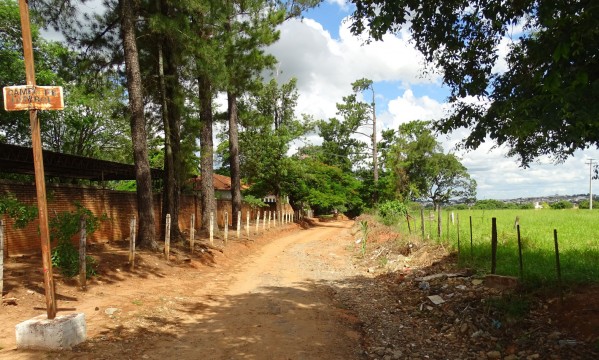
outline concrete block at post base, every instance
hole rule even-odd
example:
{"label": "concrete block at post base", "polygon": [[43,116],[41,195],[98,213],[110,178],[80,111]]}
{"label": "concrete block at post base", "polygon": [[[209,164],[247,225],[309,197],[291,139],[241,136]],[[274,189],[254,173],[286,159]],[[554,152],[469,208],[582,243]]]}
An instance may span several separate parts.
{"label": "concrete block at post base", "polygon": [[80,343],[86,340],[86,326],[84,313],[75,313],[66,315],[58,316],[51,320],[47,319],[47,315],[41,315],[16,325],[16,343],[18,349],[60,350],[70,349]]}

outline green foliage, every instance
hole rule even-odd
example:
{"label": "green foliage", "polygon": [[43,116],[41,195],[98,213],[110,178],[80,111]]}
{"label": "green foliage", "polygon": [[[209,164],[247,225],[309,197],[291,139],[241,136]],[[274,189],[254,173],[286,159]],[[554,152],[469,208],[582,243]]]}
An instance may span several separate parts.
{"label": "green foliage", "polygon": [[[64,276],[71,277],[79,273],[79,251],[73,244],[72,240],[74,236],[80,232],[81,217],[85,217],[86,221],[86,232],[88,236],[94,233],[100,225],[101,221],[105,220],[107,216],[97,217],[89,210],[85,208],[80,204],[76,203],[76,210],[72,212],[62,212],[51,218],[49,222],[51,240],[57,244],[52,251],[52,264],[60,270]],[[96,262],[92,257],[86,256],[86,275],[91,276],[95,275],[95,268]]]}
{"label": "green foliage", "polygon": [[507,208],[507,204],[504,202],[499,200],[491,199],[486,199],[484,200],[479,200],[473,205],[472,209],[486,210],[503,209]]}
{"label": "green foliage", "polygon": [[317,215],[324,214],[329,214],[336,210],[350,217],[354,217],[361,213],[363,206],[360,190],[360,182],[353,177],[351,173],[343,171],[338,166],[328,165],[320,161],[317,152],[321,150],[311,147],[300,149],[299,154],[291,157],[288,177],[290,186],[288,192],[291,201],[295,206],[312,208]]}
{"label": "green foliage", "polygon": [[14,228],[23,228],[32,221],[38,216],[38,212],[37,207],[31,205],[27,205],[22,203],[15,198],[13,194],[8,194],[8,195],[0,197],[0,215],[6,214],[6,215],[14,220]]}
{"label": "green foliage", "polygon": [[244,196],[242,201],[252,208],[253,209],[255,209],[268,206],[268,205],[263,202],[261,198],[259,198],[249,194]]}
{"label": "green foliage", "polygon": [[359,224],[360,224],[360,229],[362,236],[360,244],[361,254],[362,258],[363,257],[365,256],[368,237],[370,231],[368,223],[369,222],[365,220],[361,220]]}
{"label": "green foliage", "polygon": [[397,200],[383,202],[379,205],[377,211],[382,220],[385,225],[390,225],[398,222],[401,218],[406,216],[408,212],[408,209],[405,203]]}
{"label": "green foliage", "polygon": [[578,208],[581,209],[590,209],[590,201],[588,200],[583,200],[578,204]]}
{"label": "green foliage", "polygon": [[446,204],[452,199],[457,199],[463,202],[472,202],[476,195],[476,181],[470,177],[466,169],[455,155],[450,153],[445,154],[440,144],[434,136],[430,128],[430,123],[423,121],[414,121],[400,125],[397,134],[387,139],[390,143],[386,150],[387,168],[391,170],[392,182],[399,197],[406,200],[429,199],[435,204]]}
{"label": "green foliage", "polygon": [[[357,6],[351,18],[350,30],[355,34],[367,32],[375,39],[381,39],[385,34],[409,27],[412,40],[427,62],[443,74],[443,82],[451,91],[448,101],[452,111],[447,118],[437,123],[436,127],[444,133],[463,128],[472,130],[462,145],[468,148],[475,148],[490,137],[499,145],[506,144],[510,149],[509,154],[518,156],[524,167],[540,155],[553,155],[558,159],[564,159],[579,149],[584,149],[599,142],[596,126],[599,115],[599,74],[596,70],[599,65],[599,8],[594,1],[527,1],[413,0],[351,0]],[[513,38],[505,58],[498,53],[499,45],[507,38]]]}
{"label": "green foliage", "polygon": [[569,201],[565,200],[561,200],[551,204],[550,207],[553,209],[571,209],[573,208],[573,204]]}

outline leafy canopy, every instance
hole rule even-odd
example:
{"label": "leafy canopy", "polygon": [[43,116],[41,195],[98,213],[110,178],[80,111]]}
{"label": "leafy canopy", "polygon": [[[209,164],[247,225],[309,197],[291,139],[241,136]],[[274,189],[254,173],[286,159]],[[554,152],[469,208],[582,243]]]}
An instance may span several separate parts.
{"label": "leafy canopy", "polygon": [[[563,160],[576,150],[599,145],[599,7],[595,0],[531,0],[515,1],[487,0],[351,0],[357,6],[352,18],[351,31],[356,34],[368,32],[373,39],[380,40],[386,33],[409,27],[416,47],[424,56],[428,63],[439,67],[443,75],[443,82],[452,89],[448,100],[453,109],[448,117],[438,122],[435,127],[444,133],[464,127],[472,131],[463,141],[465,148],[476,149],[488,136],[499,145],[504,144],[509,147],[509,154],[518,156],[522,165],[526,166],[540,155],[551,155],[557,160]],[[509,42],[504,72],[502,66],[498,47],[505,41]]]}

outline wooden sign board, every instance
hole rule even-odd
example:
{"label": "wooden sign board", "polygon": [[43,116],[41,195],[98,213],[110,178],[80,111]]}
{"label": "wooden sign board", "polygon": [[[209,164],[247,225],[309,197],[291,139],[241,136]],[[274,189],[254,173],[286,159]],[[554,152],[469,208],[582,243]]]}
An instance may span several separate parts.
{"label": "wooden sign board", "polygon": [[4,110],[9,111],[36,110],[64,110],[63,89],[59,86],[38,86],[24,85],[22,86],[9,86],[3,88]]}

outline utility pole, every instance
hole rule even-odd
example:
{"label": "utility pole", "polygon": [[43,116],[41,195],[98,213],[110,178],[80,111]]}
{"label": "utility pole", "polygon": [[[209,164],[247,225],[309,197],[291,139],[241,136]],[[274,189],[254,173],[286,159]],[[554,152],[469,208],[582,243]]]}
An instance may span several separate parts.
{"label": "utility pole", "polygon": [[596,159],[589,159],[589,161],[584,164],[589,164],[589,209],[592,210],[593,208],[593,204],[592,185],[592,173],[593,161]]}

